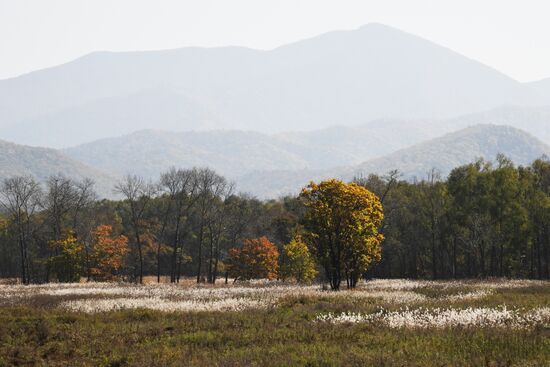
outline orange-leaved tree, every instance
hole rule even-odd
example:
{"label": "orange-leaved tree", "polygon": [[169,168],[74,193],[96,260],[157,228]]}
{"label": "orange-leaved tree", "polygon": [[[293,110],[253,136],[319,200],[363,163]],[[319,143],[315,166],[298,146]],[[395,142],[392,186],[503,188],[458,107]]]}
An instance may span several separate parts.
{"label": "orange-leaved tree", "polygon": [[99,225],[93,232],[93,242],[90,257],[90,273],[93,278],[100,280],[111,280],[117,277],[123,264],[124,257],[129,251],[128,242],[128,238],[122,235],[118,236],[112,236],[112,226],[108,225]]}
{"label": "orange-leaved tree", "polygon": [[234,248],[229,251],[228,269],[230,274],[237,279],[247,280],[252,279],[273,279],[277,278],[278,272],[278,265],[279,253],[276,245],[271,242],[265,236],[254,239],[244,239],[242,249]]}

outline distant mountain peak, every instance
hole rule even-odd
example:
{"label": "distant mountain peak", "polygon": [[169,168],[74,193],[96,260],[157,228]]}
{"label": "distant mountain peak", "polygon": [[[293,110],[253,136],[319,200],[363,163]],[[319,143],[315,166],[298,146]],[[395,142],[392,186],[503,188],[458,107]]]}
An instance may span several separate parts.
{"label": "distant mountain peak", "polygon": [[250,130],[266,133],[276,133],[291,130],[314,130],[335,125],[354,126],[376,119],[389,118],[405,119],[436,118],[443,119],[507,105],[526,106],[544,104],[544,99],[535,88],[518,82],[489,67],[422,38],[379,23],[370,23],[356,30],[332,32],[267,51],[261,51],[238,47],[204,48],[191,47],[165,51],[99,52],[69,63],[0,82],[0,138],[27,144],[64,147],[147,128],[179,131],[217,129]]}

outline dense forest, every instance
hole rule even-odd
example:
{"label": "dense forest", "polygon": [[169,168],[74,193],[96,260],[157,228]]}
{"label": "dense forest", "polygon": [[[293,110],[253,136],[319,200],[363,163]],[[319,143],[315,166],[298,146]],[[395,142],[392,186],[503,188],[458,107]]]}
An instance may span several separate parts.
{"label": "dense forest", "polygon": [[[102,280],[115,278],[139,282],[146,276],[178,282],[181,277],[194,276],[198,282],[214,282],[227,276],[231,269],[227,261],[231,253],[243,248],[243,244],[270,242],[277,247],[270,254],[279,253],[280,268],[285,269],[285,248],[304,232],[306,210],[301,196],[264,201],[236,192],[232,184],[210,169],[174,169],[163,173],[157,182],[149,182],[137,176],[127,176],[114,188],[121,200],[98,200],[90,180],[78,182],[61,176],[51,176],[44,186],[29,177],[15,177],[4,179],[0,186],[0,277],[19,278],[25,283],[77,280],[81,277]],[[517,167],[504,156],[498,156],[494,164],[481,160],[455,169],[444,179],[434,170],[420,181],[404,181],[396,171],[386,175],[355,178],[355,182],[378,196],[385,212],[379,231],[383,236],[380,258],[373,262],[363,276],[371,278],[419,278],[436,279],[492,277],[550,278],[550,160],[542,158],[525,167]],[[315,272],[322,281],[324,272]]]}

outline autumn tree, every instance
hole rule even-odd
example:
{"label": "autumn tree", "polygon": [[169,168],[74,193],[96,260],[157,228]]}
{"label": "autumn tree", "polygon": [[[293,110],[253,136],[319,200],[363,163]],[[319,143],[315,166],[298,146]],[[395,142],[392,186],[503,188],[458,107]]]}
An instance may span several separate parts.
{"label": "autumn tree", "polygon": [[49,245],[56,255],[50,257],[48,260],[53,276],[60,282],[78,282],[82,274],[83,266],[82,268],[83,258],[84,246],[78,242],[72,230],[67,230],[59,240],[50,240]]}
{"label": "autumn tree", "polygon": [[104,280],[111,280],[117,276],[123,264],[124,256],[129,252],[128,243],[128,238],[122,235],[116,236],[112,236],[112,226],[108,225],[99,225],[93,232],[93,242],[90,257],[90,273],[95,279]]}
{"label": "autumn tree", "polygon": [[291,241],[283,247],[285,260],[281,267],[281,278],[294,278],[299,283],[311,283],[317,275],[317,271],[314,260],[306,244],[300,236],[295,236]]}
{"label": "autumn tree", "polygon": [[333,290],[339,290],[342,279],[346,279],[348,288],[354,288],[361,274],[365,272],[372,261],[380,258],[380,247],[383,237],[379,232],[379,228],[383,219],[383,211],[381,203],[378,197],[365,188],[355,183],[348,184],[335,179],[330,179],[317,184],[312,182],[302,190],[300,197],[307,209],[304,219],[305,234],[304,239],[309,246],[315,250],[315,254],[323,268]]}
{"label": "autumn tree", "polygon": [[242,248],[234,248],[229,251],[228,271],[236,279],[246,280],[255,279],[273,279],[277,278],[278,272],[278,263],[279,253],[276,245],[271,242],[265,237],[253,239],[244,239]]}

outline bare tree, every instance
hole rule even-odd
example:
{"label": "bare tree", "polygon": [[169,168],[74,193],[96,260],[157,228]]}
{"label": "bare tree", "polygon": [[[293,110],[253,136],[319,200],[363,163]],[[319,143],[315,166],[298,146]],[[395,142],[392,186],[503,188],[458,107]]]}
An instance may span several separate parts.
{"label": "bare tree", "polygon": [[[96,195],[93,189],[93,180],[85,179],[79,182],[59,174],[48,177],[46,184],[46,191],[43,201],[43,206],[46,222],[49,226],[51,233],[50,239],[57,241],[61,240],[62,236],[64,230],[70,229],[76,237],[78,235],[79,219],[85,208],[89,207],[95,199]],[[50,266],[47,262],[46,273],[46,281],[49,281],[50,273]],[[49,257],[52,255],[48,248]]]}
{"label": "bare tree", "polygon": [[227,232],[229,220],[228,216],[229,212],[228,198],[233,194],[233,185],[227,183],[225,187],[220,187],[219,193],[217,199],[213,200],[210,210],[209,217],[207,224],[209,236],[209,250],[208,273],[207,279],[209,283],[214,284],[217,276],[220,253],[220,245],[223,237]]}
{"label": "bare tree", "polygon": [[[168,221],[168,216],[173,213],[172,218],[174,222],[174,231],[172,239],[172,253],[171,260],[170,279],[172,283],[176,282],[179,278],[179,272],[178,259],[180,259],[184,248],[180,248],[182,237],[182,230],[185,225],[184,220],[195,203],[198,197],[196,194],[197,188],[197,170],[177,170],[173,167],[169,171],[161,175],[161,186],[168,195],[169,199],[165,217],[161,232],[163,235]],[[160,282],[160,243],[157,247],[157,281]],[[178,249],[180,255],[178,258]]]}
{"label": "bare tree", "polygon": [[29,271],[29,245],[31,217],[39,206],[41,191],[39,184],[31,177],[15,177],[6,179],[2,183],[0,193],[0,203],[14,222],[17,234],[21,260],[21,278],[23,284],[29,284],[31,279]]}
{"label": "bare tree", "polygon": [[93,180],[86,178],[80,182],[76,182],[75,186],[76,194],[76,200],[74,204],[72,226],[76,231],[78,227],[79,223],[79,217],[85,209],[90,207],[97,199],[97,194],[94,190],[94,186],[95,184]]}
{"label": "bare tree", "polygon": [[142,228],[145,211],[156,191],[156,187],[139,176],[133,175],[127,175],[123,180],[116,185],[115,192],[122,194],[128,202],[131,225],[133,229],[139,258],[139,283],[143,283],[143,273],[144,257],[143,253]]}
{"label": "bare tree", "polygon": [[74,181],[61,175],[53,175],[55,176],[50,176],[46,184],[46,193],[44,199],[43,205],[52,233],[52,238],[56,241],[61,239],[62,232],[64,228],[64,222],[70,219],[69,215],[77,205],[79,201],[79,192]]}
{"label": "bare tree", "polygon": [[94,189],[95,184],[93,180],[86,178],[76,184],[76,188],[78,195],[78,200],[76,201],[73,213],[72,226],[75,232],[75,236],[84,244],[85,258],[88,280],[91,280],[90,265],[90,251],[92,232],[95,222],[92,210],[97,199],[97,194]]}
{"label": "bare tree", "polygon": [[201,169],[198,171],[197,184],[198,196],[197,203],[199,228],[198,229],[198,260],[197,273],[197,283],[201,282],[203,259],[203,251],[205,232],[208,224],[209,216],[213,204],[220,198],[218,197],[225,195],[231,186],[227,183],[226,179],[210,169]]}
{"label": "bare tree", "polygon": [[[254,208],[253,203],[258,201],[245,194],[233,195],[232,188],[226,192],[226,198],[215,207],[217,208],[213,213],[213,217],[209,224],[209,232],[214,251],[214,264],[210,281],[214,284],[218,277],[219,263],[222,256],[222,251],[237,247],[239,242],[243,237],[247,228],[254,220],[261,216]],[[226,285],[229,272],[225,271]]]}
{"label": "bare tree", "polygon": [[429,225],[428,225],[430,236],[432,275],[433,279],[438,279],[438,256],[437,252],[438,248],[438,238],[440,238],[441,226],[441,221],[444,216],[446,208],[446,190],[441,181],[441,173],[434,168],[428,173],[427,180],[420,183],[421,191],[425,202],[424,209]]}

